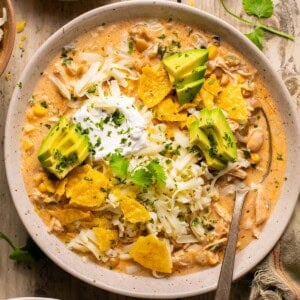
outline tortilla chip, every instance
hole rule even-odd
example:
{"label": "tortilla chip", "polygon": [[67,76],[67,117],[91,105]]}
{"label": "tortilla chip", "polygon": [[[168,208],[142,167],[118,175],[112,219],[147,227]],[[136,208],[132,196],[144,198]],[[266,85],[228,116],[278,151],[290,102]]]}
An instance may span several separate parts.
{"label": "tortilla chip", "polygon": [[172,262],[170,253],[167,247],[166,242],[160,240],[152,234],[145,237],[140,236],[134,244],[130,250],[130,254],[133,260],[137,262],[146,268],[150,269],[154,271],[166,273],[172,273]]}
{"label": "tortilla chip", "polygon": [[235,84],[229,84],[216,99],[216,104],[222,109],[228,113],[228,117],[242,124],[246,122],[248,118],[248,115],[247,104],[245,100],[242,95],[240,86]]}
{"label": "tortilla chip", "polygon": [[118,234],[116,230],[107,229],[99,227],[95,227],[97,228],[93,228],[93,230],[95,234],[97,240],[97,244],[100,251],[105,252],[117,244],[118,238]]}
{"label": "tortilla chip", "polygon": [[66,185],[67,183],[67,179],[66,178],[64,179],[63,180],[58,182],[57,186],[56,187],[55,196],[59,201],[62,198],[65,193]]}
{"label": "tortilla chip", "polygon": [[49,214],[59,220],[62,225],[67,225],[72,223],[78,221],[90,218],[90,212],[85,212],[80,210],[69,208],[65,209],[61,209],[51,210],[47,210]]}
{"label": "tortilla chip", "polygon": [[209,109],[213,108],[214,106],[214,96],[210,93],[204,89],[202,88],[199,93],[200,96],[202,100],[204,107],[208,108]]}
{"label": "tortilla chip", "polygon": [[138,89],[138,94],[141,99],[145,105],[149,108],[153,107],[163,100],[172,90],[172,86],[169,79],[166,71],[160,66],[152,67],[148,66],[144,66],[142,70],[142,74],[140,78]]}
{"label": "tortilla chip", "polygon": [[205,90],[211,94],[215,97],[217,97],[221,90],[221,87],[218,79],[217,79],[215,74],[212,74],[211,76],[204,81],[203,88]]}
{"label": "tortilla chip", "polygon": [[146,208],[141,204],[137,201],[129,197],[125,196],[121,196],[121,209],[124,215],[125,220],[129,221],[131,223],[135,223],[142,222],[142,223],[146,222],[150,220],[150,215]]}
{"label": "tortilla chip", "polygon": [[109,229],[113,227],[112,226],[111,220],[105,217],[97,217],[95,218],[94,218],[90,221],[82,221],[81,223],[81,227],[83,228],[87,228],[100,227],[105,229]]}
{"label": "tortilla chip", "polygon": [[66,195],[70,200],[69,205],[76,207],[80,207],[87,208],[91,209],[98,208],[102,205],[105,200],[107,193],[104,191],[108,189],[110,184],[108,179],[100,172],[94,169],[89,165],[85,165],[74,170],[68,176],[68,181],[66,185]]}
{"label": "tortilla chip", "polygon": [[172,97],[167,97],[167,98],[160,102],[155,109],[154,113],[155,113],[156,118],[161,121],[172,122],[183,122],[187,119],[187,114],[185,113],[179,113],[180,109],[180,105],[177,101],[173,101]]}

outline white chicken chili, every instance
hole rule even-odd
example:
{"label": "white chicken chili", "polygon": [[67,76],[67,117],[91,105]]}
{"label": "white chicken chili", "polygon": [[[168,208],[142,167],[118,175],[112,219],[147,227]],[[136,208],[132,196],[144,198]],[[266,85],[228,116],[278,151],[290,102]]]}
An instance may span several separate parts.
{"label": "white chicken chili", "polygon": [[239,187],[248,186],[250,190],[245,203],[240,226],[238,249],[242,249],[259,236],[261,229],[271,213],[281,188],[287,159],[284,130],[279,114],[260,76],[244,57],[222,41],[222,37],[205,33],[198,28],[172,20],[137,19],[102,25],[79,37],[61,51],[45,69],[28,103],[22,138],[22,172],[28,194],[50,234],[55,234],[71,250],[103,267],[137,275],[170,276],[194,272],[221,263],[230,222],[235,190]]}

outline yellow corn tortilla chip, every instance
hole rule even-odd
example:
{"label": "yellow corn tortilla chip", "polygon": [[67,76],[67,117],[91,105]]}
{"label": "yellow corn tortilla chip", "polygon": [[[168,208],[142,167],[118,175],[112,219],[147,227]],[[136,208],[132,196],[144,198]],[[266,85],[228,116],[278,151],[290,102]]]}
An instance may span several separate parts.
{"label": "yellow corn tortilla chip", "polygon": [[95,234],[97,240],[97,244],[100,251],[105,252],[117,244],[118,238],[118,234],[116,230],[107,229],[99,227],[94,227],[93,230]]}
{"label": "yellow corn tortilla chip", "polygon": [[97,217],[95,218],[94,218],[90,221],[82,221],[81,223],[81,227],[83,228],[87,228],[100,227],[106,229],[110,229],[112,226],[111,222],[108,218],[104,217]]}
{"label": "yellow corn tortilla chip", "polygon": [[66,186],[67,180],[66,178],[61,181],[59,181],[56,187],[55,196],[59,201],[65,193]]}
{"label": "yellow corn tortilla chip", "polygon": [[187,119],[187,114],[185,113],[179,113],[180,108],[180,104],[176,101],[172,101],[174,100],[170,97],[167,97],[167,98],[160,102],[155,109],[154,113],[155,113],[156,118],[161,121],[178,122],[183,122]]}
{"label": "yellow corn tortilla chip", "polygon": [[121,209],[124,215],[125,220],[129,221],[131,223],[135,223],[142,222],[142,223],[146,222],[150,220],[150,215],[146,208],[140,203],[137,201],[129,197],[125,196],[121,196],[121,204],[120,202]]}
{"label": "yellow corn tortilla chip", "polygon": [[216,99],[216,104],[222,109],[228,113],[228,117],[242,124],[246,122],[248,118],[248,115],[247,104],[245,100],[242,95],[240,86],[235,84],[229,84]]}
{"label": "yellow corn tortilla chip", "polygon": [[60,209],[52,210],[48,210],[48,213],[52,216],[59,220],[62,225],[67,225],[72,223],[78,221],[90,218],[90,212],[85,212],[80,210],[69,208],[65,208],[67,209]]}
{"label": "yellow corn tortilla chip", "polygon": [[133,260],[137,262],[146,268],[150,269],[154,271],[165,273],[172,273],[172,262],[170,253],[167,247],[166,242],[160,240],[152,234],[145,237],[140,236],[131,248],[129,253],[133,259]]}
{"label": "yellow corn tortilla chip", "polygon": [[221,87],[218,79],[217,79],[215,74],[212,74],[210,77],[205,80],[202,88],[211,94],[215,97],[218,96],[219,92],[221,91]]}
{"label": "yellow corn tortilla chip", "polygon": [[105,190],[107,190],[110,184],[108,179],[100,172],[94,169],[89,165],[85,165],[77,168],[73,171],[72,171],[68,177],[68,181],[66,185],[66,195],[70,200],[69,204],[70,206],[87,208],[91,209],[98,208],[102,205],[105,200],[106,194]]}
{"label": "yellow corn tortilla chip", "polygon": [[201,89],[199,93],[200,96],[203,102],[204,107],[206,107],[206,108],[210,109],[214,107],[214,96],[210,93],[204,89]]}
{"label": "yellow corn tortilla chip", "polygon": [[138,94],[141,99],[145,105],[149,108],[153,107],[163,100],[171,91],[172,87],[166,71],[160,66],[153,67],[145,66],[142,70],[142,74],[140,78],[138,89]]}

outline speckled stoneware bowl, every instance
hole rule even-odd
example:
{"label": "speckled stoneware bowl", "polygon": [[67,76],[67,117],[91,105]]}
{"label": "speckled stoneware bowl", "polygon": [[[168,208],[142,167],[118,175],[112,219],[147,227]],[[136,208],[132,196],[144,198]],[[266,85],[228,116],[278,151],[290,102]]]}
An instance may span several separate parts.
{"label": "speckled stoneware bowl", "polygon": [[177,19],[221,36],[222,40],[226,41],[241,52],[253,64],[264,79],[271,92],[275,102],[281,114],[286,132],[288,148],[288,158],[286,174],[288,179],[284,184],[279,200],[259,239],[254,241],[237,255],[234,273],[234,279],[238,278],[254,267],[272,248],[283,232],[292,214],[299,192],[300,165],[298,161],[300,150],[300,133],[296,109],[281,79],[272,68],[263,54],[239,32],[221,20],[202,11],[180,4],[164,1],[141,1],[128,1],[98,8],[80,16],[66,25],[49,38],[37,52],[25,69],[20,79],[23,84],[23,89],[16,88],[11,101],[7,118],[5,137],[5,158],[8,181],[13,199],[19,215],[31,236],[46,254],[58,265],[71,274],[93,285],[113,292],[137,297],[152,298],[174,298],[191,296],[207,292],[216,288],[220,267],[218,266],[193,274],[168,278],[158,279],[150,277],[139,277],[116,272],[100,267],[96,264],[83,262],[80,256],[70,251],[55,236],[48,233],[44,224],[35,212],[26,192],[20,171],[21,163],[20,136],[27,102],[42,71],[63,46],[90,29],[103,23],[121,20],[125,18],[146,17],[160,17]]}

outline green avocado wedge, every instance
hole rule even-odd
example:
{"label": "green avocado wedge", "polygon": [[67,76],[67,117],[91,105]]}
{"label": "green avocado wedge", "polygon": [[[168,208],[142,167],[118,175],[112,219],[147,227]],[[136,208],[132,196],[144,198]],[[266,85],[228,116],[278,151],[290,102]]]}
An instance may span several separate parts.
{"label": "green avocado wedge", "polygon": [[222,111],[220,108],[216,108],[210,109],[205,108],[200,111],[199,126],[201,130],[203,130],[210,141],[211,145],[215,146],[215,153],[219,159],[225,162],[231,161],[235,161],[237,158],[237,153],[236,140]]}
{"label": "green avocado wedge", "polygon": [[163,59],[162,62],[170,75],[174,77],[176,81],[180,80],[185,73],[191,72],[194,68],[204,64],[207,61],[208,57],[208,50],[206,49],[190,49],[192,50],[187,50],[182,52],[178,52]]}
{"label": "green avocado wedge", "polygon": [[204,76],[205,72],[207,68],[206,65],[203,65],[196,67],[191,71],[188,72],[184,74],[183,75],[177,82],[173,76],[169,74],[169,76],[171,83],[175,88],[179,88],[184,86],[185,84],[202,79]]}
{"label": "green avocado wedge", "polygon": [[202,78],[202,79],[188,83],[179,88],[176,88],[176,92],[178,97],[178,99],[181,104],[187,103],[193,100],[193,99],[197,94],[202,86],[204,82],[204,78]]}
{"label": "green avocado wedge", "polygon": [[65,117],[61,117],[61,119],[52,127],[47,136],[43,141],[38,153],[38,159],[46,171],[55,175],[58,179],[62,179],[74,168],[84,161],[87,157],[89,153],[89,139],[87,135],[82,133],[80,128],[75,124],[71,125]]}
{"label": "green avocado wedge", "polygon": [[225,168],[227,164],[223,162],[213,155],[212,151],[212,147],[208,138],[204,132],[199,128],[199,122],[200,121],[196,120],[189,125],[190,143],[195,145],[199,147],[201,150],[203,154],[208,166],[212,168],[217,170],[221,170]]}

